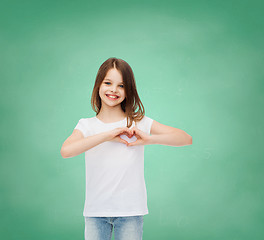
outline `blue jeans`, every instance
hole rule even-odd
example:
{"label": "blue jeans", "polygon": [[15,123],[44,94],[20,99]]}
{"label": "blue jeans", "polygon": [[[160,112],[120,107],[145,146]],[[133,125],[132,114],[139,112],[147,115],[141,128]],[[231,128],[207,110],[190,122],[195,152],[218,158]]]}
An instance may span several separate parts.
{"label": "blue jeans", "polygon": [[143,232],[143,215],[136,216],[114,217],[85,217],[85,240],[111,240],[113,227],[114,227],[114,234],[115,240],[142,240]]}

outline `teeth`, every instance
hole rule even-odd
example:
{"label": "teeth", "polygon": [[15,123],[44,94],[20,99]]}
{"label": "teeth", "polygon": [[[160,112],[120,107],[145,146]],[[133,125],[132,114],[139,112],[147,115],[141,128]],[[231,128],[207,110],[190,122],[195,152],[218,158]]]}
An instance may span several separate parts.
{"label": "teeth", "polygon": [[114,98],[118,98],[117,97],[109,95],[108,96],[109,97]]}

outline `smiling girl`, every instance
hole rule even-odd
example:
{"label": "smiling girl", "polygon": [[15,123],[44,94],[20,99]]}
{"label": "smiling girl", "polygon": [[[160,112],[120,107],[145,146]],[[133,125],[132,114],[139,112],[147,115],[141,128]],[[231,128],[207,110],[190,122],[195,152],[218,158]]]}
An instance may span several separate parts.
{"label": "smiling girl", "polygon": [[61,154],[63,158],[68,158],[73,157],[85,152],[86,180],[86,196],[83,214],[85,221],[85,240],[102,240],[111,239],[113,227],[115,234],[115,240],[127,240],[129,239],[138,240],[142,239],[143,233],[143,216],[149,213],[147,205],[147,194],[144,176],[144,145],[157,144],[172,146],[183,146],[192,144],[192,137],[182,130],[169,126],[164,125],[146,116],[143,105],[138,95],[133,72],[129,64],[122,59],[112,58],[108,58],[100,67],[97,74],[92,94],[91,103],[93,109],[96,113],[96,116],[88,118],[81,118],[78,122],[71,135],[64,142],[61,149]]}

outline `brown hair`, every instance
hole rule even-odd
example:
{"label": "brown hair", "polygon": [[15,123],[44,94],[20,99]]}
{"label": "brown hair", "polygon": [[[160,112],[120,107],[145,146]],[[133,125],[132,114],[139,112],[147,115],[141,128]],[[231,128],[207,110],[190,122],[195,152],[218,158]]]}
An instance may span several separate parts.
{"label": "brown hair", "polygon": [[[133,121],[138,122],[144,117],[145,113],[144,107],[137,93],[136,84],[134,76],[132,69],[128,63],[124,60],[112,57],[106,60],[100,67],[97,73],[95,83],[92,94],[91,101],[92,109],[98,114],[101,108],[101,99],[99,95],[99,89],[103,80],[110,69],[114,68],[119,71],[123,78],[125,94],[125,98],[121,104],[122,109],[126,115],[127,119],[127,128],[131,127]],[[137,107],[139,109],[136,111]]]}

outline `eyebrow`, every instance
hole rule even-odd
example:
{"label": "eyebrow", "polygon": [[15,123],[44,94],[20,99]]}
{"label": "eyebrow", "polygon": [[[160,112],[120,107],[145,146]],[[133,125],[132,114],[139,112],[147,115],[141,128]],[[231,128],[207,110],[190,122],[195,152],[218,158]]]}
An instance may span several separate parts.
{"label": "eyebrow", "polygon": [[[103,79],[106,80],[113,81],[111,79]],[[125,83],[123,81],[119,83]]]}

